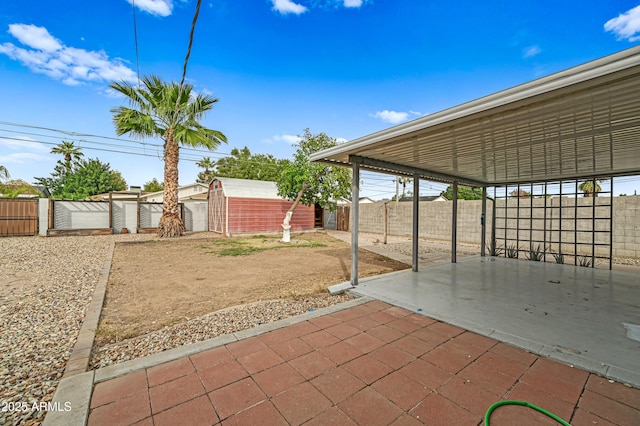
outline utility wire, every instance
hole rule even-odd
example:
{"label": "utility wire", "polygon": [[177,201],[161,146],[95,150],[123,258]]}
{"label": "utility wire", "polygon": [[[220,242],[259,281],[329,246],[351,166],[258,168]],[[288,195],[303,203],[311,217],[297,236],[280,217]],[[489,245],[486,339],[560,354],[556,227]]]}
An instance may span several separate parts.
{"label": "utility wire", "polygon": [[[84,136],[93,137],[122,142],[129,142],[127,143],[142,145],[142,149],[149,147],[154,147],[163,148],[162,144],[126,139],[94,135],[87,135],[73,132],[57,131],[72,136]],[[206,154],[222,156],[228,156],[232,154],[230,153],[215,151],[186,147],[181,147],[181,150],[191,151]],[[4,129],[0,128],[0,131],[31,136],[50,138],[58,138],[57,136],[47,135],[39,133],[27,132],[22,132],[14,130]],[[98,142],[74,137],[72,139],[77,141],[98,144],[106,144]],[[54,131],[55,130],[34,126],[22,126],[25,127]],[[119,145],[126,149],[129,146]]]}
{"label": "utility wire", "polygon": [[134,37],[135,47],[136,61],[137,73],[138,87],[140,84],[140,76],[139,55],[139,51],[137,33],[136,13],[135,8],[135,0],[132,0],[133,17]]}
{"label": "utility wire", "polygon": [[[109,152],[121,154],[142,156],[158,158],[158,156],[151,154],[135,152],[125,151],[120,150],[103,148],[89,147],[83,146],[85,147],[79,147],[85,150],[91,150],[96,151]],[[4,139],[13,140],[29,143],[37,143],[39,144],[56,146],[58,143],[17,138],[7,137],[3,137]],[[197,162],[201,160],[201,157],[192,156],[188,157],[184,156],[180,158],[192,162]]]}

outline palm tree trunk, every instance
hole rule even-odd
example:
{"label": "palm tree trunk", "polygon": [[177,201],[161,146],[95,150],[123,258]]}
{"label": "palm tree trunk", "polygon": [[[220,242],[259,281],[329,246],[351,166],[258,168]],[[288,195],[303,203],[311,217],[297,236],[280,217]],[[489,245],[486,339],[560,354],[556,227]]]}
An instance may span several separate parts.
{"label": "palm tree trunk", "polygon": [[158,225],[158,237],[178,237],[182,235],[184,231],[184,224],[179,215],[178,208],[178,172],[179,150],[178,144],[174,139],[171,131],[167,131],[164,149],[165,160],[164,177],[164,189],[163,212]]}

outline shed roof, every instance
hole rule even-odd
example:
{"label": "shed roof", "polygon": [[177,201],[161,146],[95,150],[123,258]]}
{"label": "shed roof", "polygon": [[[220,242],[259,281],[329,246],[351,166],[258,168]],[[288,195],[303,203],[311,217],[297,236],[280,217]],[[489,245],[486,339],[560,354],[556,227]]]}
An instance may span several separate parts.
{"label": "shed roof", "polygon": [[223,193],[226,197],[237,198],[275,199],[282,199],[278,194],[277,186],[275,182],[221,177],[217,177],[212,180],[222,182]]}
{"label": "shed roof", "polygon": [[311,156],[311,160],[346,166],[358,162],[361,168],[382,172],[412,175],[416,172],[421,178],[445,182],[457,181],[477,186],[485,186],[591,177],[640,174],[640,45],[618,53],[439,112],[321,151]]}

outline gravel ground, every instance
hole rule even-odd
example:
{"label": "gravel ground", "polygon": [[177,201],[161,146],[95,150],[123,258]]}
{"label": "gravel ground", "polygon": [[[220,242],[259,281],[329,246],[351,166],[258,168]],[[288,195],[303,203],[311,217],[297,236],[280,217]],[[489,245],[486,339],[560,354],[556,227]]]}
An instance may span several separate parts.
{"label": "gravel ground", "polygon": [[325,294],[296,299],[283,299],[249,304],[225,309],[153,332],[100,348],[94,351],[90,364],[90,368],[95,369],[160,352],[187,344],[195,343],[221,335],[236,332],[289,317],[350,300],[351,296],[345,295],[333,296]]}
{"label": "gravel ground", "polygon": [[0,425],[28,425],[41,423],[46,412],[37,408],[40,403],[50,402],[70,356],[84,318],[85,311],[90,302],[112,240],[151,239],[154,235],[133,235],[69,237],[24,237],[0,238]]}

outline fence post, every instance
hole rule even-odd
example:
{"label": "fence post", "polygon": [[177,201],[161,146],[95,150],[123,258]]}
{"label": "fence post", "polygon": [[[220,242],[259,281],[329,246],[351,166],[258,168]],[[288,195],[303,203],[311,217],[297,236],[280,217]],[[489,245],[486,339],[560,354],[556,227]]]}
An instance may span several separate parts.
{"label": "fence post", "polygon": [[50,229],[54,229],[54,209],[55,203],[53,198],[49,198],[49,206],[48,225],[48,230]]}
{"label": "fence post", "polygon": [[109,192],[109,228],[112,229],[112,233],[113,231],[113,205],[112,192]]}
{"label": "fence post", "polygon": [[141,228],[141,210],[140,205],[141,203],[140,198],[140,194],[137,194],[137,225],[136,232],[140,232],[139,231]]}
{"label": "fence post", "polygon": [[389,205],[388,207],[389,202],[388,201],[384,203],[384,239],[383,244],[387,245],[388,227],[388,221]]}

